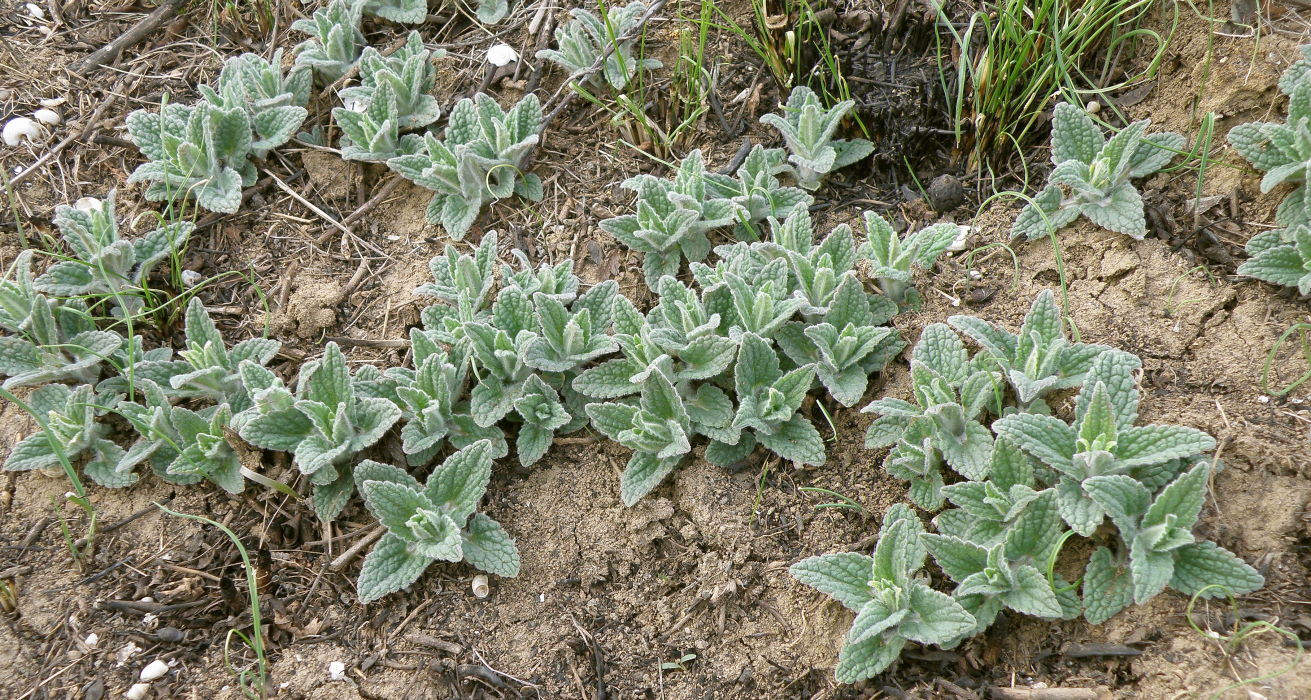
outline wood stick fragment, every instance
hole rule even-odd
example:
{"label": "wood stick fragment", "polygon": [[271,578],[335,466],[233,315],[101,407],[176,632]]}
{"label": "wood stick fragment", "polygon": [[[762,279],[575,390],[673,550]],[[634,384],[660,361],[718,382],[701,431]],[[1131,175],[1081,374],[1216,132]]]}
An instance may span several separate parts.
{"label": "wood stick fragment", "polygon": [[384,526],[379,525],[374,528],[364,537],[342,553],[328,565],[328,570],[335,572],[340,571],[350,564],[351,561],[358,556],[363,549],[371,544],[382,536],[387,531]]}
{"label": "wood stick fragment", "polygon": [[1109,700],[1112,696],[1109,690],[1103,687],[1089,688],[1011,688],[994,687],[989,690],[993,700]]}
{"label": "wood stick fragment", "polygon": [[177,11],[185,4],[186,0],[165,0],[162,4],[127,31],[121,34],[102,47],[70,66],[69,70],[74,73],[83,75],[112,61],[116,60],[124,49],[135,45],[155,33],[158,28],[170,20]]}

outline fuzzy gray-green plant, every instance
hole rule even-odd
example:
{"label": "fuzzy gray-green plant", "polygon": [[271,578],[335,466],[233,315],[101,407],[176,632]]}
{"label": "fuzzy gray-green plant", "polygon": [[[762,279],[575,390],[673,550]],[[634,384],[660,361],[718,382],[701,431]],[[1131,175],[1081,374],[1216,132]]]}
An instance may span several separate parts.
{"label": "fuzzy gray-green plant", "polygon": [[658,280],[665,275],[677,275],[684,258],[692,262],[701,262],[710,252],[709,231],[731,225],[738,219],[743,207],[729,197],[716,195],[709,182],[700,150],[694,150],[685,157],[673,179],[667,180],[647,174],[635,176],[623,182],[622,186],[637,193],[636,212],[603,220],[599,226],[626,246],[643,254],[643,269],[648,286],[654,287]]}
{"label": "fuzzy gray-green plant", "polygon": [[189,221],[167,223],[133,241],[120,237],[115,209],[115,192],[111,191],[105,199],[86,211],[63,205],[57,207],[54,222],[72,256],[53,265],[32,283],[36,290],[58,297],[78,297],[90,301],[104,299],[115,306],[115,315],[125,317],[140,314],[145,304],[143,285],[156,266],[170,255],[181,253],[194,227]]}
{"label": "fuzzy gray-green plant", "polygon": [[282,50],[278,49],[270,61],[249,53],[232,58],[225,62],[214,87],[200,86],[199,91],[206,102],[223,110],[243,108],[247,113],[253,134],[250,150],[253,157],[263,160],[272,149],[282,145],[292,138],[309,113],[305,110],[312,84],[312,74],[306,65],[294,65],[284,74],[282,67]]}
{"label": "fuzzy gray-green plant", "polygon": [[897,504],[887,511],[873,556],[860,553],[837,553],[812,557],[792,565],[788,571],[795,579],[834,599],[857,614],[844,641],[835,672],[836,679],[842,683],[853,683],[873,677],[888,668],[900,655],[908,641],[948,646],[973,633],[977,626],[976,619],[954,598],[931,588],[928,580],[918,575],[926,557],[923,526],[908,506]]}
{"label": "fuzzy gray-green plant", "polygon": [[124,348],[124,339],[116,332],[97,330],[86,307],[80,300],[52,301],[36,289],[31,269],[33,251],[25,250],[18,255],[4,279],[0,281],[0,327],[13,335],[0,336],[0,374],[8,377],[2,386],[7,389],[64,381],[93,384],[101,376],[102,364]]}
{"label": "fuzzy gray-green plant", "polygon": [[135,483],[139,477],[132,471],[119,471],[117,467],[125,451],[109,439],[110,427],[96,419],[106,412],[105,406],[114,402],[112,397],[98,396],[91,385],[85,384],[73,388],[63,384],[47,384],[33,391],[27,402],[33,413],[45,422],[46,428],[33,433],[14,445],[3,465],[3,470],[18,471],[59,467],[61,463],[53,441],[70,461],[86,458],[81,471],[99,485],[109,488],[121,488]]}
{"label": "fuzzy gray-green plant", "polygon": [[914,268],[930,269],[941,254],[960,242],[963,232],[962,227],[949,223],[935,224],[904,236],[898,235],[890,223],[874,212],[864,212],[864,221],[867,243],[862,249],[863,256],[872,262],[872,275],[885,295],[902,309],[916,310],[921,303],[921,296],[913,284]]}
{"label": "fuzzy gray-green plant", "polygon": [[638,38],[634,36],[625,41],[618,41],[636,28],[647,8],[646,3],[636,0],[627,5],[611,9],[599,18],[590,11],[580,8],[571,9],[569,13],[573,20],[555,28],[556,49],[544,49],[537,52],[536,57],[554,62],[569,72],[571,78],[592,67],[607,49],[613,46],[613,50],[604,60],[601,71],[590,75],[583,83],[598,86],[603,78],[614,90],[621,90],[643,70],[651,70],[663,67],[661,62],[651,58],[636,59],[633,55]]}
{"label": "fuzzy gray-green plant", "polygon": [[777,129],[784,139],[795,179],[799,187],[812,191],[817,189],[828,174],[862,160],[873,152],[873,143],[862,139],[841,140],[833,138],[842,121],[854,106],[854,101],[846,100],[825,110],[819,97],[810,88],[798,85],[792,88],[782,114],[765,114],[760,121]]}
{"label": "fuzzy gray-green plant", "polygon": [[461,240],[486,204],[515,194],[533,202],[542,199],[541,179],[520,169],[530,150],[538,141],[542,123],[541,105],[537,97],[530,93],[508,111],[502,110],[490,96],[480,93],[473,98],[460,100],[451,111],[444,140],[426,133],[421,152],[393,157],[387,161],[388,166],[403,177],[436,193],[426,212],[428,222],[441,225],[454,240]]}
{"label": "fuzzy gray-green plant", "polygon": [[505,577],[517,576],[520,566],[520,555],[514,542],[500,524],[477,510],[491,476],[492,461],[489,444],[483,440],[461,449],[432,471],[424,485],[398,467],[366,460],[354,469],[354,478],[369,510],[387,530],[366,557],[357,582],[360,603],[367,603],[412,585],[433,561],[467,562],[483,571]]}
{"label": "fuzzy gray-green plant", "polygon": [[1052,160],[1055,165],[1047,184],[1019,214],[1012,227],[1011,237],[1041,238],[1069,224],[1082,215],[1101,227],[1139,239],[1147,234],[1142,198],[1132,181],[1158,172],[1171,161],[1187,141],[1182,135],[1171,132],[1145,133],[1151,120],[1135,121],[1108,140],[1082,108],[1066,103],[1056,104],[1052,125]]}
{"label": "fuzzy gray-green plant", "polygon": [[360,29],[361,16],[372,0],[332,0],[329,4],[317,10],[311,18],[298,20],[290,26],[293,31],[309,35],[309,39],[296,46],[296,63],[309,66],[320,84],[326,85],[335,82],[352,69],[368,43]]}
{"label": "fuzzy gray-green plant", "polygon": [[404,132],[428,126],[440,117],[441,111],[435,98],[429,92],[435,83],[435,69],[431,60],[445,55],[444,51],[431,52],[426,49],[418,33],[411,32],[405,44],[391,56],[384,56],[371,46],[365,48],[359,62],[360,85],[344,89],[339,93],[346,107],[333,108],[333,118],[343,131],[341,150],[344,159],[383,162],[398,155],[418,153],[424,142],[421,136]]}

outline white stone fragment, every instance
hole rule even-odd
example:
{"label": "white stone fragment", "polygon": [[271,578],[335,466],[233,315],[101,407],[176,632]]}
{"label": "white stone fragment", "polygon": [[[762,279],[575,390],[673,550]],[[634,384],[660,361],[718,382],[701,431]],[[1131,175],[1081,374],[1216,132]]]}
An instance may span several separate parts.
{"label": "white stone fragment", "polygon": [[330,680],[335,681],[340,681],[345,680],[345,663],[338,661],[333,661],[328,664],[328,669],[330,676]]}
{"label": "white stone fragment", "polygon": [[14,147],[18,146],[25,141],[35,143],[43,139],[44,131],[40,124],[26,117],[15,117],[7,122],[0,133],[0,137],[7,146]]}
{"label": "white stone fragment", "polygon": [[169,669],[168,663],[161,659],[156,659],[142,669],[140,673],[140,680],[146,682],[155,680],[165,675]]}
{"label": "white stone fragment", "polygon": [[514,48],[504,43],[499,43],[489,48],[487,54],[487,61],[497,67],[502,67],[518,60],[518,55]]}
{"label": "white stone fragment", "polygon": [[136,683],[129,688],[124,694],[124,697],[128,700],[143,700],[146,696],[150,687],[150,683]]}

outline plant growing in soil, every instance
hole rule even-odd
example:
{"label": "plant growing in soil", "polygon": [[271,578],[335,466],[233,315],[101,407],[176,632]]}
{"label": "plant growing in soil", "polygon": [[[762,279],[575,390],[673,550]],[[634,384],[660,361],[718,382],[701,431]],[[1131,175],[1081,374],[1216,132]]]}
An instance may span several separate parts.
{"label": "plant growing in soil", "polygon": [[1004,375],[1023,410],[1042,409],[1036,403],[1049,393],[1081,385],[1093,361],[1108,346],[1071,342],[1066,336],[1064,319],[1051,290],[1045,290],[1036,298],[1017,335],[996,327],[981,318],[964,315],[948,317],[948,323],[983,347]]}
{"label": "plant growing in soil", "polygon": [[706,173],[707,182],[716,196],[732,199],[739,207],[736,235],[741,240],[760,240],[756,225],[771,218],[780,221],[786,220],[794,211],[806,211],[815,199],[800,188],[784,186],[777,176],[792,169],[787,165],[785,150],[754,145],[733,177],[714,173]]}
{"label": "plant growing in soil", "polygon": [[[1311,136],[1307,133],[1311,125],[1311,71],[1307,70],[1308,60],[1304,58],[1291,66],[1281,78],[1278,86],[1290,97],[1285,123],[1254,122],[1237,125],[1230,130],[1228,138],[1233,148],[1256,168],[1266,173],[1260,184],[1261,193],[1266,193],[1286,182],[1296,186],[1283,200],[1277,209],[1277,219],[1280,225],[1288,227],[1311,223],[1311,201],[1307,189],[1308,170],[1311,166]],[[1303,47],[1304,55],[1309,49]]]}
{"label": "plant growing in soil", "polygon": [[317,10],[311,18],[298,20],[292,24],[291,29],[311,37],[295,47],[296,63],[309,66],[320,83],[325,85],[335,82],[353,68],[367,42],[360,28],[361,15],[370,0],[332,0],[328,5]]}
{"label": "plant growing in soil", "polygon": [[854,101],[846,100],[825,110],[820,99],[810,88],[799,85],[793,88],[783,109],[783,115],[768,114],[761,117],[761,122],[774,127],[781,133],[790,154],[788,160],[794,166],[793,173],[798,186],[810,191],[818,189],[826,175],[832,172],[858,162],[873,152],[873,143],[862,139],[842,140],[833,138],[844,117],[854,106]]}
{"label": "plant growing in soil", "polygon": [[692,262],[701,262],[710,252],[709,231],[733,224],[739,215],[740,205],[725,196],[713,196],[700,150],[694,150],[685,157],[672,181],[645,174],[632,177],[623,182],[622,186],[637,193],[636,213],[603,220],[600,226],[629,248],[643,253],[643,268],[647,285],[654,288],[661,277],[678,275],[683,257]]}
{"label": "plant growing in soil", "polygon": [[305,364],[300,372],[295,393],[288,390],[272,372],[249,360],[238,365],[242,382],[254,398],[254,405],[232,420],[241,438],[258,447],[292,453],[294,463],[313,485],[315,512],[322,521],[334,520],[355,490],[349,462],[360,452],[376,443],[401,418],[401,409],[388,399],[357,394],[343,354],[336,343],[329,343],[322,358]]}
{"label": "plant growing in soil", "polygon": [[411,32],[401,49],[389,56],[384,56],[371,46],[365,48],[359,62],[360,85],[344,89],[339,93],[346,107],[333,109],[333,118],[343,130],[342,157],[346,159],[383,162],[398,155],[415,153],[422,148],[422,137],[401,132],[424,127],[436,121],[441,113],[435,98],[428,93],[436,80],[432,59],[444,56],[446,51],[429,52],[424,46],[418,32]]}
{"label": "plant growing in soil", "polygon": [[608,10],[603,5],[601,18],[582,8],[571,9],[569,13],[573,20],[555,28],[555,38],[558,49],[544,49],[537,52],[536,57],[554,62],[569,72],[571,78],[591,68],[606,50],[612,48],[611,53],[604,60],[601,71],[588,76],[583,83],[589,85],[599,85],[603,78],[614,90],[621,90],[643,70],[659,69],[663,64],[658,60],[646,58],[638,60],[633,57],[634,46],[639,38],[635,36],[624,41],[619,40],[636,29],[647,8],[646,4],[638,0],[627,5]]}
{"label": "plant growing in soil", "polygon": [[130,470],[121,472],[116,469],[124,455],[124,450],[108,438],[110,431],[108,426],[96,421],[105,412],[104,405],[113,402],[112,397],[97,396],[91,385],[85,384],[73,388],[63,384],[48,384],[35,390],[27,400],[32,413],[44,419],[46,428],[35,432],[13,446],[2,468],[9,471],[20,471],[61,466],[60,458],[51,442],[57,444],[70,462],[86,456],[83,473],[101,486],[108,488],[120,488],[136,483],[138,476]]}
{"label": "plant growing in soil", "polygon": [[962,227],[949,223],[935,224],[903,237],[898,235],[890,223],[874,212],[864,212],[864,221],[868,243],[862,247],[862,255],[874,263],[871,272],[886,297],[895,302],[900,309],[911,310],[919,308],[921,297],[913,285],[913,268],[930,268],[941,254],[959,243],[964,233]]}
{"label": "plant growing in soil", "polygon": [[999,415],[1001,411],[1001,378],[986,357],[971,358],[963,342],[947,325],[938,323],[926,327],[912,352],[911,373],[914,402],[888,397],[875,400],[862,410],[881,415],[869,426],[865,441],[866,448],[893,446],[882,465],[893,476],[910,481],[909,495],[912,502],[928,510],[941,508],[943,481],[939,466],[943,462],[968,479],[977,481],[986,479],[993,451],[993,435],[982,421],[987,414]]}
{"label": "plant growing in soil", "polygon": [[389,167],[407,179],[436,193],[426,212],[428,222],[441,225],[454,240],[462,239],[485,204],[514,194],[534,202],[542,198],[541,178],[520,169],[532,147],[537,143],[542,123],[541,105],[537,97],[530,93],[508,111],[502,110],[491,97],[480,93],[473,99],[463,99],[451,110],[444,140],[425,134],[423,152],[393,157],[387,161]]}
{"label": "plant growing in soil", "polygon": [[812,557],[792,565],[788,571],[797,580],[833,598],[857,614],[843,646],[835,673],[839,682],[852,683],[876,676],[897,659],[908,641],[949,646],[972,634],[977,626],[976,620],[957,599],[930,588],[928,580],[915,576],[922,567],[926,556],[923,526],[907,505],[895,504],[886,513],[873,556],[856,553],[839,553]]}
{"label": "plant growing in soil", "polygon": [[1297,288],[1301,295],[1311,294],[1311,223],[1301,223],[1285,228],[1266,231],[1252,237],[1246,245],[1246,250],[1251,257],[1239,266],[1238,273],[1275,284]]}
{"label": "plant growing in soil", "polygon": [[489,443],[480,441],[458,451],[433,471],[423,485],[403,470],[393,466],[366,460],[355,467],[354,478],[369,510],[387,530],[365,559],[357,584],[360,603],[367,603],[410,586],[433,561],[466,562],[485,572],[507,577],[518,576],[521,558],[513,541],[499,523],[476,510],[490,479],[492,463]]}
{"label": "plant growing in soil", "polygon": [[171,399],[204,399],[217,404],[227,404],[237,413],[251,407],[251,391],[243,382],[239,367],[246,361],[263,368],[281,349],[281,343],[272,339],[254,338],[239,342],[229,348],[199,298],[192,298],[185,312],[186,349],[178,353],[179,359],[171,359],[167,351],[161,359],[145,358],[120,372],[127,378],[152,380]]}
{"label": "plant growing in soil", "polygon": [[1098,226],[1142,240],[1147,231],[1141,196],[1131,181],[1158,172],[1170,162],[1187,141],[1182,135],[1170,132],[1146,133],[1150,120],[1134,122],[1108,140],[1084,110],[1069,103],[1056,104],[1052,128],[1052,160],[1055,165],[1047,184],[1019,214],[1011,230],[1012,237],[1023,236],[1030,240],[1046,236],[1066,226],[1082,215]]}
{"label": "plant growing in soil", "polygon": [[103,298],[114,304],[116,317],[130,317],[140,314],[145,304],[145,283],[154,268],[167,257],[180,252],[185,245],[194,226],[188,222],[176,222],[164,225],[133,241],[120,238],[115,212],[115,194],[112,190],[103,202],[85,211],[64,205],[57,207],[54,222],[73,257],[56,263],[33,282],[35,290],[59,297]]}
{"label": "plant growing in soil", "polygon": [[128,420],[141,436],[127,451],[115,466],[118,473],[130,473],[137,465],[148,461],[156,475],[170,482],[186,485],[205,479],[231,493],[239,493],[244,490],[245,481],[238,456],[228,441],[225,430],[231,422],[232,411],[226,403],[196,411],[170,404],[168,397],[158,385],[146,379],[136,379],[134,388],[141,396],[142,402],[119,401],[113,409]]}
{"label": "plant growing in soil", "polygon": [[0,327],[14,335],[0,336],[0,373],[8,377],[2,385],[4,390],[61,381],[84,383],[95,382],[101,375],[101,364],[123,348],[124,340],[118,333],[96,329],[84,304],[76,299],[55,303],[36,290],[31,270],[32,250],[25,250],[18,255],[4,280],[0,281]]}
{"label": "plant growing in soil", "polygon": [[224,108],[204,101],[195,105],[163,104],[158,113],[138,109],[127,117],[129,137],[149,160],[136,168],[127,182],[149,182],[145,195],[151,201],[173,201],[180,197],[191,197],[199,206],[214,212],[235,213],[240,206],[242,189],[254,184],[257,170],[249,158],[253,153],[252,127],[249,115],[243,106]]}
{"label": "plant growing in soil", "polygon": [[312,81],[311,71],[305,65],[295,65],[284,75],[282,68],[282,52],[279,48],[270,61],[250,52],[226,61],[214,87],[200,86],[199,91],[206,102],[224,110],[240,108],[245,110],[254,133],[250,147],[251,155],[262,160],[273,149],[287,142],[292,137],[308,115],[305,106],[308,102]]}
{"label": "plant growing in soil", "polygon": [[1076,401],[1074,421],[1071,425],[1054,416],[1020,412],[1002,417],[992,425],[994,431],[1059,475],[1055,485],[1061,517],[1080,535],[1091,536],[1107,513],[1085,486],[1091,478],[1120,474],[1154,492],[1186,468],[1189,460],[1215,448],[1213,437],[1192,427],[1165,425],[1137,426],[1139,395],[1132,373],[1142,362],[1135,355],[1117,350],[1106,350],[1093,361]]}
{"label": "plant growing in soil", "polygon": [[1092,477],[1085,482],[1084,489],[1117,526],[1120,542],[1120,551],[1113,553],[1102,547],[1089,560],[1084,577],[1084,599],[1088,621],[1100,623],[1132,603],[1143,604],[1169,586],[1186,595],[1213,598],[1249,593],[1263,587],[1264,579],[1256,570],[1228,551],[1209,541],[1196,539],[1192,532],[1204,502],[1211,465],[1200,461],[1171,482],[1154,497],[1147,486],[1127,475],[1105,475]]}

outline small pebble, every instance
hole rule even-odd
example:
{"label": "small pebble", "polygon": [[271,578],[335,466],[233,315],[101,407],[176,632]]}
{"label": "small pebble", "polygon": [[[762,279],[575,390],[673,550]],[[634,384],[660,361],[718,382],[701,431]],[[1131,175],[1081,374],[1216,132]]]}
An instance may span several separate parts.
{"label": "small pebble", "polygon": [[140,680],[147,682],[157,679],[165,675],[169,669],[169,665],[163,659],[156,659],[142,669],[140,673]]}
{"label": "small pebble", "polygon": [[125,692],[124,697],[128,700],[143,700],[149,691],[150,687],[150,683],[137,683],[132,686]]}
{"label": "small pebble", "polygon": [[509,44],[499,43],[488,49],[486,57],[488,62],[497,67],[501,67],[518,60],[518,54]]}
{"label": "small pebble", "polygon": [[328,669],[330,676],[330,680],[337,681],[345,680],[345,664],[339,661],[333,661],[328,664]]}
{"label": "small pebble", "polygon": [[174,627],[162,627],[154,634],[159,641],[169,643],[176,643],[182,641],[184,637],[183,633],[178,629]]}

